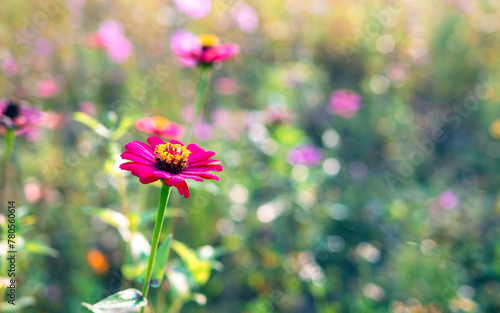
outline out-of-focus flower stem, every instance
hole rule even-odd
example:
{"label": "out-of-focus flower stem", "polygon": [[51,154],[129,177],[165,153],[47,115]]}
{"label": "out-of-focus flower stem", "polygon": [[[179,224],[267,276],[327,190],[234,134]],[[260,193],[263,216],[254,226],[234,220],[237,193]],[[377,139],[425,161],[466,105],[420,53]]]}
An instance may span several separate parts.
{"label": "out-of-focus flower stem", "polygon": [[[158,243],[162,228],[167,204],[171,188],[172,187],[167,185],[162,182],[161,194],[160,199],[154,231],[151,246],[151,248],[146,275],[142,292],[143,293],[143,297],[147,299],[150,283],[152,272],[154,265],[156,253],[157,251]],[[141,313],[145,312],[144,311],[145,307],[141,307]]]}
{"label": "out-of-focus flower stem", "polygon": [[190,123],[191,123],[185,138],[187,142],[191,142],[195,127],[198,121],[205,94],[206,94],[206,89],[207,83],[209,79],[211,71],[211,65],[206,65],[201,67],[201,71],[200,76],[197,87],[194,101],[194,105]]}
{"label": "out-of-focus flower stem", "polygon": [[7,173],[14,144],[15,140],[15,129],[8,128],[5,138],[5,147],[4,154],[2,162],[2,171],[0,181],[0,199],[2,207],[6,207],[6,200],[5,196],[7,185]]}

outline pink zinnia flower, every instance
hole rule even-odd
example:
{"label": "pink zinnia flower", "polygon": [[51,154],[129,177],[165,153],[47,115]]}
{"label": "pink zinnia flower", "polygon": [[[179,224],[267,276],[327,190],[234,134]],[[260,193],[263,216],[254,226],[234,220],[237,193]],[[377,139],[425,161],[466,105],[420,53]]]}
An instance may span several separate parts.
{"label": "pink zinnia flower", "polygon": [[145,117],[137,120],[135,125],[138,130],[146,133],[155,135],[167,138],[176,139],[182,137],[184,131],[182,126],[172,122],[165,118],[160,116],[155,116],[153,117]]}
{"label": "pink zinnia flower", "polygon": [[4,134],[8,128],[14,128],[16,136],[22,136],[31,141],[37,140],[39,133],[39,125],[44,121],[44,113],[39,110],[35,107],[31,108],[24,104],[20,105],[14,102],[3,99],[0,102],[0,134]]}
{"label": "pink zinnia flower", "polygon": [[361,96],[353,91],[345,89],[341,89],[333,92],[330,98],[330,105],[328,108],[328,112],[332,114],[341,116],[348,119],[353,117],[356,111],[361,110],[363,100]]}
{"label": "pink zinnia flower", "polygon": [[204,34],[197,36],[185,30],[178,30],[173,35],[170,42],[171,48],[173,52],[184,66],[189,67],[193,67],[199,64],[202,65],[208,65],[231,58],[239,52],[239,46],[235,44],[220,44],[220,41],[218,37],[212,34]]}
{"label": "pink zinnia flower", "polygon": [[195,19],[198,19],[206,16],[210,12],[211,6],[211,0],[174,0],[174,4],[179,11]]}
{"label": "pink zinnia flower", "polygon": [[51,98],[55,96],[59,91],[59,86],[56,80],[52,78],[48,79],[42,80],[37,83],[37,88],[36,93],[39,98]]}
{"label": "pink zinnia flower", "polygon": [[132,52],[133,47],[131,42],[126,37],[122,24],[114,20],[107,20],[100,24],[99,29],[97,33],[91,33],[88,37],[87,44],[90,48],[106,50],[108,56],[113,63],[122,63],[128,59]]}
{"label": "pink zinnia flower", "polygon": [[158,137],[150,137],[146,140],[148,144],[138,141],[134,141],[125,145],[126,151],[121,154],[121,158],[132,161],[120,165],[120,169],[131,171],[132,175],[139,177],[139,181],[144,184],[148,184],[158,180],[162,180],[164,184],[176,187],[181,195],[187,198],[189,197],[189,190],[185,179],[192,179],[198,181],[203,181],[203,179],[211,179],[219,181],[218,177],[209,171],[221,172],[223,168],[220,161],[211,159],[216,153],[211,151],[206,151],[194,143],[186,146],[181,142],[176,140],[171,140],[167,143]]}
{"label": "pink zinnia flower", "polygon": [[302,164],[308,166],[315,166],[321,163],[322,157],[321,151],[318,147],[311,145],[304,145],[291,149],[287,155],[287,159],[290,164],[296,166],[294,165]]}

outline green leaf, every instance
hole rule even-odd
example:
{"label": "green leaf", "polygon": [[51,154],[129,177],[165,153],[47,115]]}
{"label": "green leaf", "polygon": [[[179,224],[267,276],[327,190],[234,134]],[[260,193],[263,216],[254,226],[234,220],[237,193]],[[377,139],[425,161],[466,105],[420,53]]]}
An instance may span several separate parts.
{"label": "green leaf", "polygon": [[121,268],[122,273],[125,278],[129,280],[134,280],[140,278],[144,271],[147,266],[147,262],[143,262],[139,264],[124,264]]}
{"label": "green leaf", "polygon": [[184,244],[178,241],[173,240],[172,245],[172,249],[177,253],[184,263],[191,276],[198,285],[204,285],[208,280],[210,276],[211,271],[213,267],[213,262],[209,260],[203,260],[197,255],[195,251],[191,249]]}
{"label": "green leaf", "polygon": [[36,242],[27,242],[24,247],[25,250],[29,253],[47,255],[54,257],[56,257],[59,255],[58,251],[52,248],[44,243]]}
{"label": "green leaf", "polygon": [[84,212],[93,216],[97,217],[106,223],[116,228],[128,229],[130,227],[130,223],[128,219],[122,213],[109,209],[103,208],[89,207],[85,207]]}
{"label": "green leaf", "polygon": [[128,308],[137,308],[142,307],[147,305],[147,299],[144,298],[139,290],[131,288],[116,293],[108,297],[93,305],[87,303],[83,303],[81,304],[92,312],[99,313],[104,311],[117,309]]}
{"label": "green leaf", "polygon": [[[150,282],[150,286],[157,288],[161,285],[165,272],[165,265],[167,262],[170,250],[170,248],[173,236],[172,234],[169,234],[167,238],[159,247],[155,258],[155,262],[153,271]],[[146,274],[147,268],[141,273],[139,281],[144,283]]]}
{"label": "green leaf", "polygon": [[126,132],[131,125],[133,125],[133,119],[129,117],[126,117],[122,119],[119,125],[114,131],[112,135],[113,140],[117,140],[121,138]]}
{"label": "green leaf", "polygon": [[109,138],[111,134],[110,130],[96,120],[84,113],[80,112],[75,112],[73,115],[73,119],[87,126],[93,130],[98,134],[104,137]]}
{"label": "green leaf", "polygon": [[35,304],[35,299],[32,297],[24,297],[17,300],[16,298],[14,306],[6,301],[2,302],[0,302],[0,307],[2,310],[2,312],[18,312],[23,309],[27,307],[31,306]]}

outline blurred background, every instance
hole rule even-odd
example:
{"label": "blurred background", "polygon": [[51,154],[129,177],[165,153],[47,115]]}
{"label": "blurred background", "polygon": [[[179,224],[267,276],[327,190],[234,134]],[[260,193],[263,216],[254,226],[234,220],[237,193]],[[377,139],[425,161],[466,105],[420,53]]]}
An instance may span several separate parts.
{"label": "blurred background", "polygon": [[[200,70],[182,67],[170,49],[170,37],[178,28],[197,34],[214,33],[225,43],[238,43],[241,52],[231,60],[215,65],[204,104],[203,117],[195,129],[195,143],[215,152],[225,167],[220,182],[189,183],[192,197],[185,199],[173,190],[167,213],[170,223],[162,239],[171,231],[179,244],[170,254],[166,278],[150,295],[156,312],[273,312],[378,313],[500,312],[500,80],[499,1],[406,0],[402,1],[295,0],[241,1],[224,0],[156,1],[29,0],[4,2],[0,14],[0,97],[28,103],[44,112],[45,118],[35,141],[17,137],[8,177],[7,196],[16,200],[19,240],[17,306],[2,305],[2,312],[87,312],[79,303],[94,303],[119,290],[142,285],[137,279],[147,257],[159,196],[158,184],[144,185],[118,167],[124,144],[133,140],[145,141],[148,136],[133,125],[137,119],[156,115],[187,126]],[[109,31],[111,42],[100,42],[98,35]],[[5,241],[5,210],[0,220]],[[2,263],[5,268],[6,249],[2,249]]]}

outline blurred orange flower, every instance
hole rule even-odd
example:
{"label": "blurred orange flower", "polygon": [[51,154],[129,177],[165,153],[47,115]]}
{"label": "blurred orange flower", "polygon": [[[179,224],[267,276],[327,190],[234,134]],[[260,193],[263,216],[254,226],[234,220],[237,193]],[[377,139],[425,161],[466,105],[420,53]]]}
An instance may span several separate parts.
{"label": "blurred orange flower", "polygon": [[95,273],[101,276],[105,275],[109,270],[109,263],[107,258],[100,250],[96,249],[89,249],[86,256],[87,262],[92,269],[93,269]]}

